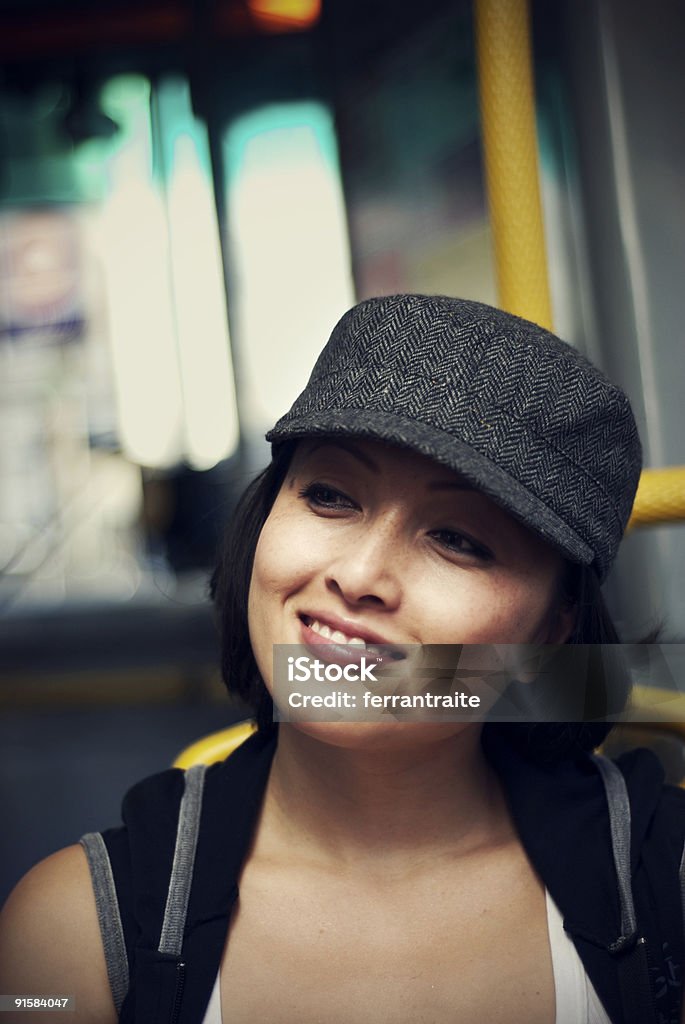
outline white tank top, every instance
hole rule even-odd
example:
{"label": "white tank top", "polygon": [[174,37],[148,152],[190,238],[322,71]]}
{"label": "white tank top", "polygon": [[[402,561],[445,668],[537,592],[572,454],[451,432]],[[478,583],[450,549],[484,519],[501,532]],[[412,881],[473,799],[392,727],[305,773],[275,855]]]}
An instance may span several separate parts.
{"label": "white tank top", "polygon": [[[546,889],[546,899],[548,932],[552,959],[556,1005],[555,1024],[611,1024],[572,940],[564,930],[562,915]],[[221,1020],[219,1015],[217,1022]]]}
{"label": "white tank top", "polygon": [[[572,941],[563,928],[562,915],[546,889],[546,903],[548,932],[552,959],[556,1006],[555,1024],[612,1024],[603,1008]],[[222,1024],[221,999],[218,973],[202,1024]]]}

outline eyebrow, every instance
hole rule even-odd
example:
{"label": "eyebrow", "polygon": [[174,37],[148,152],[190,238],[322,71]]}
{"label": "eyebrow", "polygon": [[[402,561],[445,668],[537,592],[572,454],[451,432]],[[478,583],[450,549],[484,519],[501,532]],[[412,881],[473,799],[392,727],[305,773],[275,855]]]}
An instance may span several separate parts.
{"label": "eyebrow", "polygon": [[[344,439],[337,439],[325,438],[313,444],[309,451],[310,455],[322,447],[336,447],[345,451],[361,462],[364,466],[378,475],[380,471],[378,464],[370,457],[361,451],[354,443]],[[428,491],[475,490],[472,484],[465,480],[460,479],[456,480],[432,481],[427,484]]]}

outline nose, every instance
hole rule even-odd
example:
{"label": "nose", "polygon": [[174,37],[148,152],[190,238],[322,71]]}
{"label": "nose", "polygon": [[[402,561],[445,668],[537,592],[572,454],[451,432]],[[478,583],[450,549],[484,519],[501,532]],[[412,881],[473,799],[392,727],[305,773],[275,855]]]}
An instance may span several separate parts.
{"label": "nose", "polygon": [[392,610],[400,604],[402,593],[402,568],[401,543],[394,531],[389,520],[382,520],[374,525],[361,528],[353,543],[349,543],[338,554],[329,567],[326,576],[326,586],[350,605],[372,605]]}

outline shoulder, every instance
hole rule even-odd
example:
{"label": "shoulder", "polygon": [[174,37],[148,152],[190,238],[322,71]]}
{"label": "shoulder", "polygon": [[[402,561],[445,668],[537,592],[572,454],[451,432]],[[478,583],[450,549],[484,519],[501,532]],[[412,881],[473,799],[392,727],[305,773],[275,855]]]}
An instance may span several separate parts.
{"label": "shoulder", "polygon": [[680,840],[680,846],[685,840],[685,789],[664,783],[664,770],[657,757],[651,750],[639,748],[617,758],[616,763],[625,778],[630,800],[633,817],[641,824],[646,838],[655,830],[660,834],[669,833],[675,841]]}
{"label": "shoulder", "polygon": [[658,807],[659,814],[664,817],[667,822],[672,823],[685,837],[685,788],[673,785],[665,784],[662,789]]}
{"label": "shoulder", "polygon": [[[94,1020],[104,1023],[117,1021],[110,991],[87,859],[81,847],[74,845],[59,851],[36,865],[18,884],[8,899],[0,917],[0,991],[42,994],[73,995],[77,1004],[74,1022]],[[26,1024],[30,1020],[23,1011],[20,1019]]]}
{"label": "shoulder", "polygon": [[[103,833],[120,896],[129,879],[133,888],[142,884],[155,893],[155,899],[165,900],[183,806],[187,817],[196,818],[195,826],[205,841],[213,842],[217,832],[229,831],[238,839],[242,836],[262,798],[276,744],[275,736],[263,737],[255,733],[230,754],[226,760],[208,765],[197,765],[186,769],[172,768],[148,777],[137,783],[126,793],[122,806],[122,826]],[[150,906],[154,900],[145,899]]]}
{"label": "shoulder", "polygon": [[[681,863],[685,865],[685,789],[670,785],[664,785],[659,800],[655,809],[649,836],[652,840],[658,842],[663,849],[671,852],[671,856],[676,862],[680,869]],[[682,898],[685,899],[685,891]]]}
{"label": "shoulder", "polygon": [[204,777],[204,791],[212,796],[217,792],[232,788],[240,792],[264,785],[277,744],[277,732],[269,731],[263,734],[256,731],[234,749],[226,759],[207,765],[199,764],[189,768],[171,768],[145,778],[134,785],[125,795],[122,806],[123,824],[128,826],[133,820],[142,822],[152,817],[155,821],[155,826],[174,826],[178,815],[179,806],[191,774],[198,772]]}

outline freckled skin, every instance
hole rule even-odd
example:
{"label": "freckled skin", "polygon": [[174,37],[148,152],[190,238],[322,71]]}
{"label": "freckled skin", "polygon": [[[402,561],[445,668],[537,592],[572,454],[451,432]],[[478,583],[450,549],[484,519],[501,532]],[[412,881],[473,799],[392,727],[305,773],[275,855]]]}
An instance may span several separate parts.
{"label": "freckled skin", "polygon": [[[423,644],[563,642],[572,626],[572,611],[562,606],[558,596],[564,562],[561,556],[483,494],[470,488],[457,474],[417,454],[380,443],[356,439],[352,442],[308,441],[299,444],[290,471],[265,524],[257,546],[249,598],[250,636],[257,663],[268,688],[272,686],[272,644],[299,642],[300,614],[312,608],[358,622],[393,642]],[[337,731],[320,725],[305,727],[322,735]],[[303,496],[301,492],[313,485],[320,491]],[[459,731],[459,724],[449,723],[451,731]]]}

